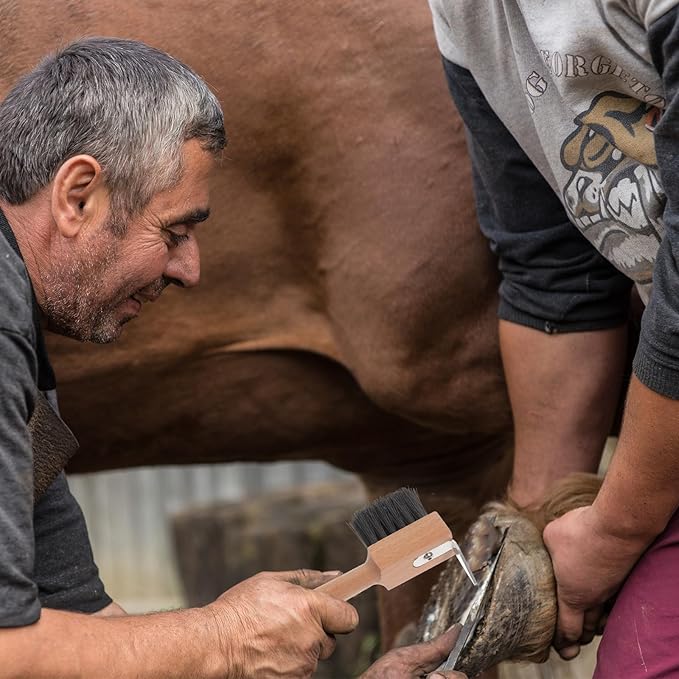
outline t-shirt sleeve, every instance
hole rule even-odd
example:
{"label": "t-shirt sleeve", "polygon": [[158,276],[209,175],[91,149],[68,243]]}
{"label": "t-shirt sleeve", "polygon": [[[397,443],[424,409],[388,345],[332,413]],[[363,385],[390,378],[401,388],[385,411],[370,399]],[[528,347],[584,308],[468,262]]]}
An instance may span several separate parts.
{"label": "t-shirt sleeve", "polygon": [[598,330],[618,326],[627,320],[631,282],[602,256],[571,223],[558,197],[492,109],[469,71],[444,58],[444,67],[450,91],[467,129],[479,223],[493,250],[497,255],[501,274],[499,317],[503,319],[550,333]]}
{"label": "t-shirt sleeve", "polygon": [[663,80],[667,102],[665,110],[654,132],[657,160],[662,184],[667,197],[663,218],[665,235],[659,249],[653,275],[653,287],[648,305],[643,316],[640,340],[634,362],[635,375],[649,388],[672,399],[679,399],[679,10],[675,8],[665,14],[652,25],[649,32],[649,46],[655,64]]}
{"label": "t-shirt sleeve", "polygon": [[84,517],[78,503],[69,490],[65,474],[61,473],[36,504],[34,515],[35,547],[35,559],[33,576],[39,590],[39,597],[43,607],[89,613],[97,612],[113,601],[106,593],[94,560]]}
{"label": "t-shirt sleeve", "polygon": [[[0,627],[24,626],[34,623],[40,616],[38,589],[32,577],[34,560],[33,515],[33,471],[32,454],[27,423],[32,408],[35,386],[36,358],[30,338],[14,328],[0,328],[0,621]],[[0,323],[7,320],[10,315],[0,313]]]}
{"label": "t-shirt sleeve", "polygon": [[648,29],[659,19],[665,14],[679,4],[679,0],[618,0],[627,5],[641,23]]}
{"label": "t-shirt sleeve", "polygon": [[30,285],[23,264],[0,234],[0,396],[0,627],[20,627],[35,623],[40,617],[41,605],[89,613],[101,609],[110,602],[99,579],[81,510],[70,493],[64,474],[60,475],[38,502],[34,504],[33,455],[28,423],[34,407],[37,388],[38,364]]}

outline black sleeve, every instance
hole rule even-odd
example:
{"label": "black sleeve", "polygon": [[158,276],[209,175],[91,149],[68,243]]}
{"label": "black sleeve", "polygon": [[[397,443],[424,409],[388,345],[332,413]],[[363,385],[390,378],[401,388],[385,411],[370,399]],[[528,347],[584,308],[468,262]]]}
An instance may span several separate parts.
{"label": "black sleeve", "polygon": [[558,197],[489,105],[470,72],[444,59],[444,68],[451,94],[467,128],[479,223],[493,250],[498,255],[501,276],[499,318],[548,332],[567,332],[597,330],[618,326],[627,320],[631,282],[605,259],[570,222]]}
{"label": "black sleeve", "polygon": [[97,612],[112,602],[106,593],[95,564],[83,514],[77,502],[70,492],[65,475],[62,473],[39,500],[34,510],[35,556],[33,577],[38,587],[39,597],[43,607],[87,613]]}
{"label": "black sleeve", "polygon": [[[27,424],[33,405],[36,365],[35,355],[30,338],[21,332],[0,327],[0,627],[18,627],[34,623],[40,617],[40,605],[36,586],[33,580],[34,547],[33,532],[33,475],[32,454]],[[0,323],[8,317],[0,305]]]}
{"label": "black sleeve", "polygon": [[654,131],[656,153],[661,180],[667,199],[663,217],[665,233],[659,249],[653,275],[653,287],[649,303],[643,317],[640,340],[634,362],[635,375],[649,388],[672,399],[679,399],[679,150],[679,9],[674,8],[649,27],[649,44],[654,63],[663,80],[667,104],[662,116]]}

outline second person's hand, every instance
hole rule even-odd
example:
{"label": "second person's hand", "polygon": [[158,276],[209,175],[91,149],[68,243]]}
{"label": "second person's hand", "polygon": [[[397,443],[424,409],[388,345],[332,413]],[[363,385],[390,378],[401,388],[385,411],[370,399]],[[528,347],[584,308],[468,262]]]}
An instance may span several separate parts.
{"label": "second person's hand", "polygon": [[361,675],[360,679],[422,679],[426,676],[430,679],[467,679],[465,675],[455,671],[435,672],[436,668],[446,660],[456,641],[461,629],[458,624],[432,641],[391,650],[373,664],[366,672]]}

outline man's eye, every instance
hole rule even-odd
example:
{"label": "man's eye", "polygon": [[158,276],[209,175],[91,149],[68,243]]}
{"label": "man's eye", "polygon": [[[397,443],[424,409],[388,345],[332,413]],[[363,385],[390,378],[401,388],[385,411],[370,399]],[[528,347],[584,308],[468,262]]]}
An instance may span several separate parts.
{"label": "man's eye", "polygon": [[183,242],[187,241],[190,237],[188,233],[183,234],[179,234],[172,231],[168,229],[166,232],[173,247],[180,246]]}

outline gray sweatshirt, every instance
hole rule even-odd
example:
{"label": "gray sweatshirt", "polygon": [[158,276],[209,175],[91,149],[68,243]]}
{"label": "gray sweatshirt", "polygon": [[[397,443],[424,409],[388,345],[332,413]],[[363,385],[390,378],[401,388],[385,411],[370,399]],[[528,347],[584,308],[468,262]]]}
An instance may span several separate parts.
{"label": "gray sweatshirt", "polygon": [[112,602],[103,589],[93,557],[82,512],[69,491],[65,477],[62,473],[35,505],[33,494],[33,464],[31,442],[27,424],[33,409],[36,391],[39,387],[54,403],[54,379],[41,338],[40,327],[35,323],[31,283],[8,224],[0,211],[0,627],[13,627],[31,624],[39,618],[41,606],[89,613],[99,610]]}
{"label": "gray sweatshirt", "polygon": [[[679,398],[679,160],[679,33],[675,0],[430,0],[437,40],[444,59],[451,90],[469,131],[482,226],[499,256],[505,280],[500,316],[540,328],[543,318],[559,331],[591,329],[578,322],[588,294],[598,289],[598,313],[605,317],[607,308],[617,308],[608,325],[623,319],[620,300],[625,288],[617,272],[635,283],[647,304],[635,366],[636,375],[651,388],[673,398]],[[585,252],[561,226],[567,221],[616,269],[613,273],[599,262],[584,263]],[[562,300],[555,306],[544,300],[567,290],[571,295],[570,304]],[[546,269],[562,267],[559,280],[546,284]],[[539,300],[534,290],[542,285],[544,294]]]}

